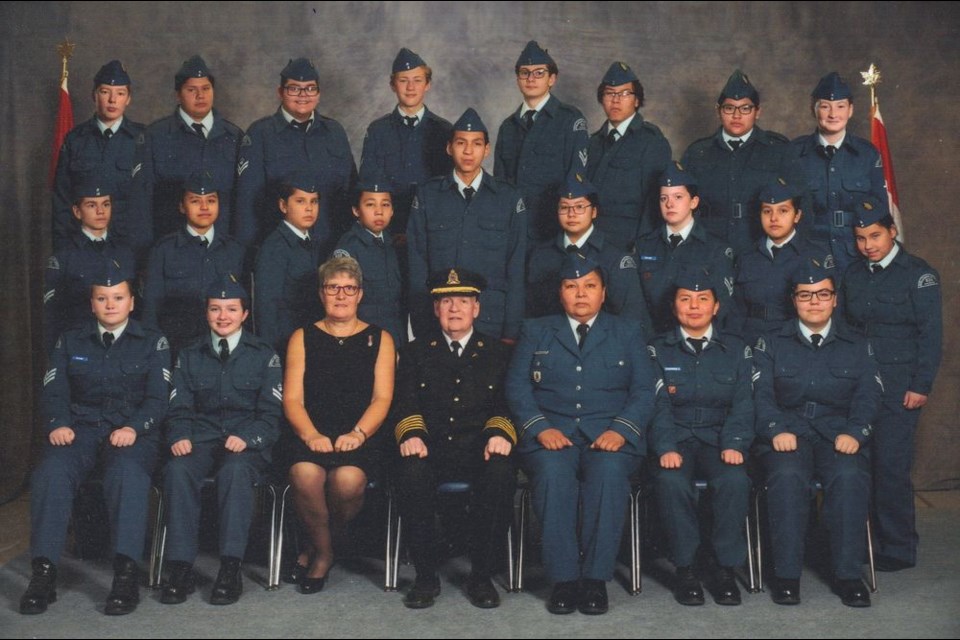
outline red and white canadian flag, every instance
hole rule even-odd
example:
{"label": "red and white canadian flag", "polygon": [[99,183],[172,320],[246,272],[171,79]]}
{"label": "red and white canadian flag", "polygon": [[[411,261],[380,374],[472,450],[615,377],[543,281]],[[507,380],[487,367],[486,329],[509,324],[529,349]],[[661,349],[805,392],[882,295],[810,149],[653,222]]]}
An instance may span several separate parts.
{"label": "red and white canadian flag", "polygon": [[69,52],[60,51],[63,58],[63,68],[59,93],[59,101],[57,118],[55,126],[48,180],[52,187],[54,181],[60,152],[67,134],[74,126],[73,110],[68,88],[67,60],[74,46],[66,42],[61,47],[69,46]]}
{"label": "red and white canadian flag", "polygon": [[888,196],[888,202],[890,211],[898,230],[898,240],[904,241],[904,231],[900,209],[893,164],[885,125],[880,113],[876,90],[876,86],[881,82],[881,75],[875,64],[871,64],[868,70],[860,73],[864,80],[863,84],[869,86],[871,91],[871,141],[878,150],[882,159],[885,181],[885,186]]}

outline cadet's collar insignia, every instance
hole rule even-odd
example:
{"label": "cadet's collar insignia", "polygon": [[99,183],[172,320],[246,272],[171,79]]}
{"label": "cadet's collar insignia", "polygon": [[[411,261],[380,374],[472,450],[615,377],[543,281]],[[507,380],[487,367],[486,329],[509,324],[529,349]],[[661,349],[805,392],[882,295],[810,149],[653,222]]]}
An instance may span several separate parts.
{"label": "cadet's collar insignia", "polygon": [[432,341],[430,343],[431,348],[432,347],[436,347],[438,343],[437,342],[436,340]]}
{"label": "cadet's collar insignia", "polygon": [[862,207],[866,210],[868,211],[872,211],[874,207],[872,203],[868,201],[866,201],[862,203]]}
{"label": "cadet's collar insignia", "polygon": [[624,71],[627,71],[628,69],[628,68],[623,62],[619,62],[619,64],[620,68]]}
{"label": "cadet's collar insignia", "polygon": [[786,186],[786,181],[781,177],[777,179],[778,183],[783,186]]}
{"label": "cadet's collar insignia", "polygon": [[460,285],[461,283],[458,275],[455,269],[451,269],[448,275],[447,285]]}
{"label": "cadet's collar insignia", "polygon": [[679,162],[676,162],[675,164],[678,170],[679,169],[680,171],[684,171],[685,169],[683,165]]}
{"label": "cadet's collar insignia", "polygon": [[821,265],[816,259],[812,259],[811,261],[813,265],[817,267],[821,267]]}

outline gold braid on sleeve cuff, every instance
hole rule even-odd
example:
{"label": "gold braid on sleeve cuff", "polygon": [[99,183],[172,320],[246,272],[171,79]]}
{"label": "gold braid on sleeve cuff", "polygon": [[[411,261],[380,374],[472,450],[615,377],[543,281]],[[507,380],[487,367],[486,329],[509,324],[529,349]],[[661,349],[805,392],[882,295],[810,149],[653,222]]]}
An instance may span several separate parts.
{"label": "gold braid on sleeve cuff", "polygon": [[396,424],[395,431],[395,438],[398,445],[408,433],[412,431],[419,430],[427,433],[426,425],[423,416],[419,414],[415,414],[407,417]]}
{"label": "gold braid on sleeve cuff", "polygon": [[514,425],[509,419],[498,416],[494,416],[487,420],[483,429],[493,429],[501,431],[514,445],[517,443],[517,434]]}

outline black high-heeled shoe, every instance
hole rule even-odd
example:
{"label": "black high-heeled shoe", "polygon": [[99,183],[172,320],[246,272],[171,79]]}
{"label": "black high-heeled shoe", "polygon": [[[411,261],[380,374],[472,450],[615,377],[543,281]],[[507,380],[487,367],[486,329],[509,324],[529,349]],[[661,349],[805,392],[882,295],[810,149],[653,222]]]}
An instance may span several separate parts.
{"label": "black high-heeled shoe", "polygon": [[327,576],[326,575],[316,578],[311,578],[306,576],[306,567],[300,581],[298,589],[301,594],[311,594],[318,593],[323,590]]}
{"label": "black high-heeled shoe", "polygon": [[305,576],[308,570],[307,566],[303,565],[297,560],[294,565],[288,568],[281,576],[281,580],[285,583],[299,585]]}

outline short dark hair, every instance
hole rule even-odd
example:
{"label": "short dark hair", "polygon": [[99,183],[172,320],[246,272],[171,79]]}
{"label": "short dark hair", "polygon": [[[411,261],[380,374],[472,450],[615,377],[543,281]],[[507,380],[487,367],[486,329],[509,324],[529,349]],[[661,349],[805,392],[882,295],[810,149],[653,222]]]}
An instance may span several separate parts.
{"label": "short dark hair", "polygon": [[[299,187],[296,186],[287,181],[282,181],[277,185],[276,194],[279,199],[287,200]],[[319,198],[320,195],[319,190],[317,193]]]}
{"label": "short dark hair", "polygon": [[[829,280],[835,292],[837,288],[835,276],[831,273],[826,273],[823,279],[825,280]],[[797,287],[808,283],[800,282],[793,284],[791,289],[792,293],[797,293]]]}
{"label": "short dark hair", "polygon": [[[634,94],[639,103],[639,107],[644,107],[644,91],[643,86],[639,80],[635,80],[630,83]],[[597,101],[602,104],[603,98],[603,94],[606,88],[614,86],[606,83],[601,83],[597,89]]]}
{"label": "short dark hair", "polygon": [[[448,143],[452,143],[458,131],[454,129],[450,131],[450,135],[448,139]],[[489,134],[487,131],[483,131],[485,144],[489,144]]]}
{"label": "short dark hair", "polygon": [[[72,205],[78,207],[81,205],[82,201],[86,199],[99,197],[101,196],[78,196],[73,199]],[[113,202],[113,195],[108,193],[103,195],[110,198],[111,206]]]}
{"label": "short dark hair", "polygon": [[[549,63],[545,63],[547,67],[548,75],[558,75],[559,72],[557,64],[554,61]],[[522,65],[515,65],[515,74],[519,74],[519,72],[522,66],[539,66],[539,64],[526,64]]]}
{"label": "short dark hair", "polygon": [[[362,198],[363,194],[368,192],[359,187],[354,189],[354,193],[353,206],[359,208]],[[376,193],[385,193],[391,197],[391,204],[393,201],[393,196],[392,192],[388,191],[382,191]]]}
{"label": "short dark hair", "polygon": [[[418,68],[423,68],[425,75],[426,79],[426,83],[429,84],[432,82],[432,70],[430,66],[425,64],[415,68],[410,70],[414,70]],[[396,78],[398,74],[409,70],[402,70],[397,72],[391,73],[390,78],[390,86],[393,87]]]}

